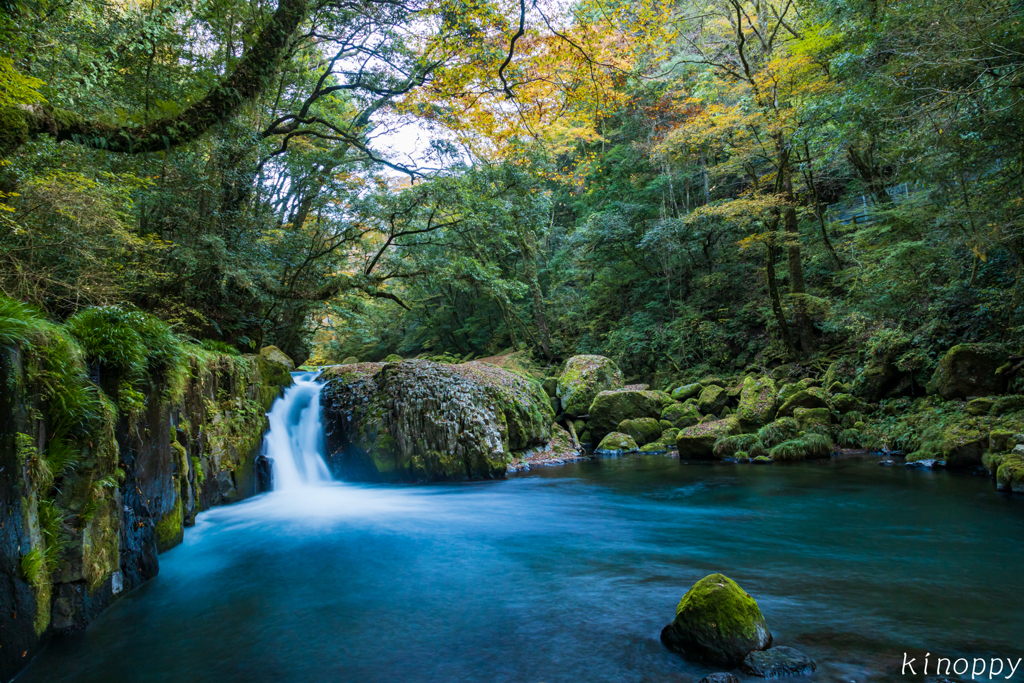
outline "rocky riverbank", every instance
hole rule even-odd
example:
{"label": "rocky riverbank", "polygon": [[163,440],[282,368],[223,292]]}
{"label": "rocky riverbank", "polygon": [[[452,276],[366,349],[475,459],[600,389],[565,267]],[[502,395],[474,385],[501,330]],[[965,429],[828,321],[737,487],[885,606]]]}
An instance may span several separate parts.
{"label": "rocky riverbank", "polygon": [[269,485],[269,468],[259,451],[266,424],[266,410],[291,379],[289,359],[271,347],[259,355],[227,355],[181,342],[161,323],[144,315],[110,306],[61,326],[24,314],[22,341],[0,348],[0,488],[0,680],[7,680],[28,662],[35,650],[53,634],[82,629],[116,598],[158,574],[158,554],[178,544],[199,511],[252,496]]}

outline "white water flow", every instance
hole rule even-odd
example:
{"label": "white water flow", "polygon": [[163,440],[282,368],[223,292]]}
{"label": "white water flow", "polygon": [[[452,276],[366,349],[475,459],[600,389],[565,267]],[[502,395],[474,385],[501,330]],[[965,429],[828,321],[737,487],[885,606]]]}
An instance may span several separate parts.
{"label": "white water flow", "polygon": [[317,372],[292,372],[294,382],[273,405],[268,417],[270,427],[264,441],[264,453],[273,461],[272,474],[274,491],[288,490],[329,483],[331,478],[324,459],[324,430],[321,416],[320,395],[324,385],[316,381]]}

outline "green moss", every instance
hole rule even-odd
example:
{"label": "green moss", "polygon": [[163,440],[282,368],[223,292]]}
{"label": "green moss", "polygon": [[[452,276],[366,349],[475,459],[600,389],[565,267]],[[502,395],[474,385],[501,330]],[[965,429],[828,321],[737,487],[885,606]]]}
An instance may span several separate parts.
{"label": "green moss", "polygon": [[780,418],[763,427],[757,432],[760,442],[767,448],[773,447],[785,441],[795,438],[800,431],[799,424],[794,418]]}
{"label": "green moss", "polygon": [[[564,371],[558,380],[556,392],[564,412],[572,418],[587,414],[592,403],[601,392],[618,389],[623,386],[621,373],[614,362],[602,356],[590,355],[577,355],[567,361]],[[616,425],[622,419],[638,416],[626,416],[615,421]],[[610,425],[608,431],[615,426]]]}
{"label": "green moss", "polygon": [[831,423],[831,412],[826,408],[796,408],[793,412],[793,416],[797,421],[801,430],[807,430],[813,427],[823,427],[828,428]]}
{"label": "green moss", "polygon": [[616,432],[612,432],[603,438],[596,450],[598,452],[629,452],[636,451],[638,447],[634,439],[628,434]]}
{"label": "green moss", "polygon": [[681,430],[677,438],[677,445],[681,458],[704,459],[714,459],[714,445],[719,438],[738,434],[740,430],[738,420],[733,417],[720,420],[706,422]]}
{"label": "green moss", "polygon": [[662,411],[661,418],[669,423],[673,426],[680,429],[692,426],[698,423],[702,416],[694,403],[685,404],[675,403],[667,406]]}
{"label": "green moss", "polygon": [[1005,455],[997,470],[996,477],[997,485],[1000,490],[1009,491],[1016,493],[1024,493],[1024,456],[1015,453]]}
{"label": "green moss", "polygon": [[50,608],[52,585],[48,568],[42,552],[37,548],[33,548],[21,558],[21,569],[23,576],[32,588],[35,601],[35,614],[33,620],[33,630],[38,637],[49,627],[51,616]]}
{"label": "green moss", "polygon": [[828,458],[834,449],[831,439],[820,434],[806,433],[799,438],[786,441],[770,449],[769,456],[775,461],[796,461],[809,459]]}
{"label": "green moss", "polygon": [[627,419],[621,422],[618,426],[617,432],[628,434],[639,445],[644,445],[655,441],[659,439],[663,430],[659,422],[653,418],[646,417],[632,420]]}
{"label": "green moss", "polygon": [[183,512],[180,498],[176,500],[173,509],[157,522],[155,526],[155,532],[158,552],[163,552],[180,544],[183,538]]}
{"label": "green moss", "polygon": [[741,434],[730,436],[723,436],[716,440],[714,444],[714,455],[720,458],[730,457],[741,451],[750,452],[755,452],[755,454],[763,453],[764,449],[756,434]]}

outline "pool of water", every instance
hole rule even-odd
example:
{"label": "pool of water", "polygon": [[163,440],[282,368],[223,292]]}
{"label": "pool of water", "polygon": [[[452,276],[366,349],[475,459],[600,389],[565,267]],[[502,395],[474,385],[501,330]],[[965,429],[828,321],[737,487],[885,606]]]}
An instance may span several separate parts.
{"label": "pool of water", "polygon": [[[693,681],[714,669],[687,661],[663,648],[658,636],[687,587],[710,572],[723,571],[757,599],[778,644],[798,647],[820,663],[810,681],[901,680],[902,656],[1024,657],[1024,501],[998,495],[986,478],[880,467],[871,460],[787,466],[686,465],[665,456],[603,460],[540,470],[494,482],[421,486],[334,485],[269,494],[202,514],[182,545],[162,555],[160,576],[118,602],[86,631],[51,643],[17,681],[21,683],[203,682],[482,681],[494,682]],[[1024,664],[1013,679],[1024,681]]]}

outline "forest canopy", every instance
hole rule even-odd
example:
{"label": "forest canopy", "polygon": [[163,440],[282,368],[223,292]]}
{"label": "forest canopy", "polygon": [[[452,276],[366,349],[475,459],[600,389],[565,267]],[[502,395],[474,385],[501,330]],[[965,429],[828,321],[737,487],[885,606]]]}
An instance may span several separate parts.
{"label": "forest canopy", "polygon": [[1024,6],[1015,1],[771,0],[615,1],[304,0],[119,2],[24,0],[1,5],[0,31],[8,48],[0,63],[0,291],[64,321],[89,306],[128,305],[168,321],[179,334],[248,350],[274,343],[300,361],[380,360],[391,354],[467,359],[521,348],[543,363],[589,352],[613,357],[628,376],[735,371],[785,362],[824,363],[847,354],[891,352],[904,372],[929,374],[943,351],[960,340],[1021,343],[1024,259]]}

